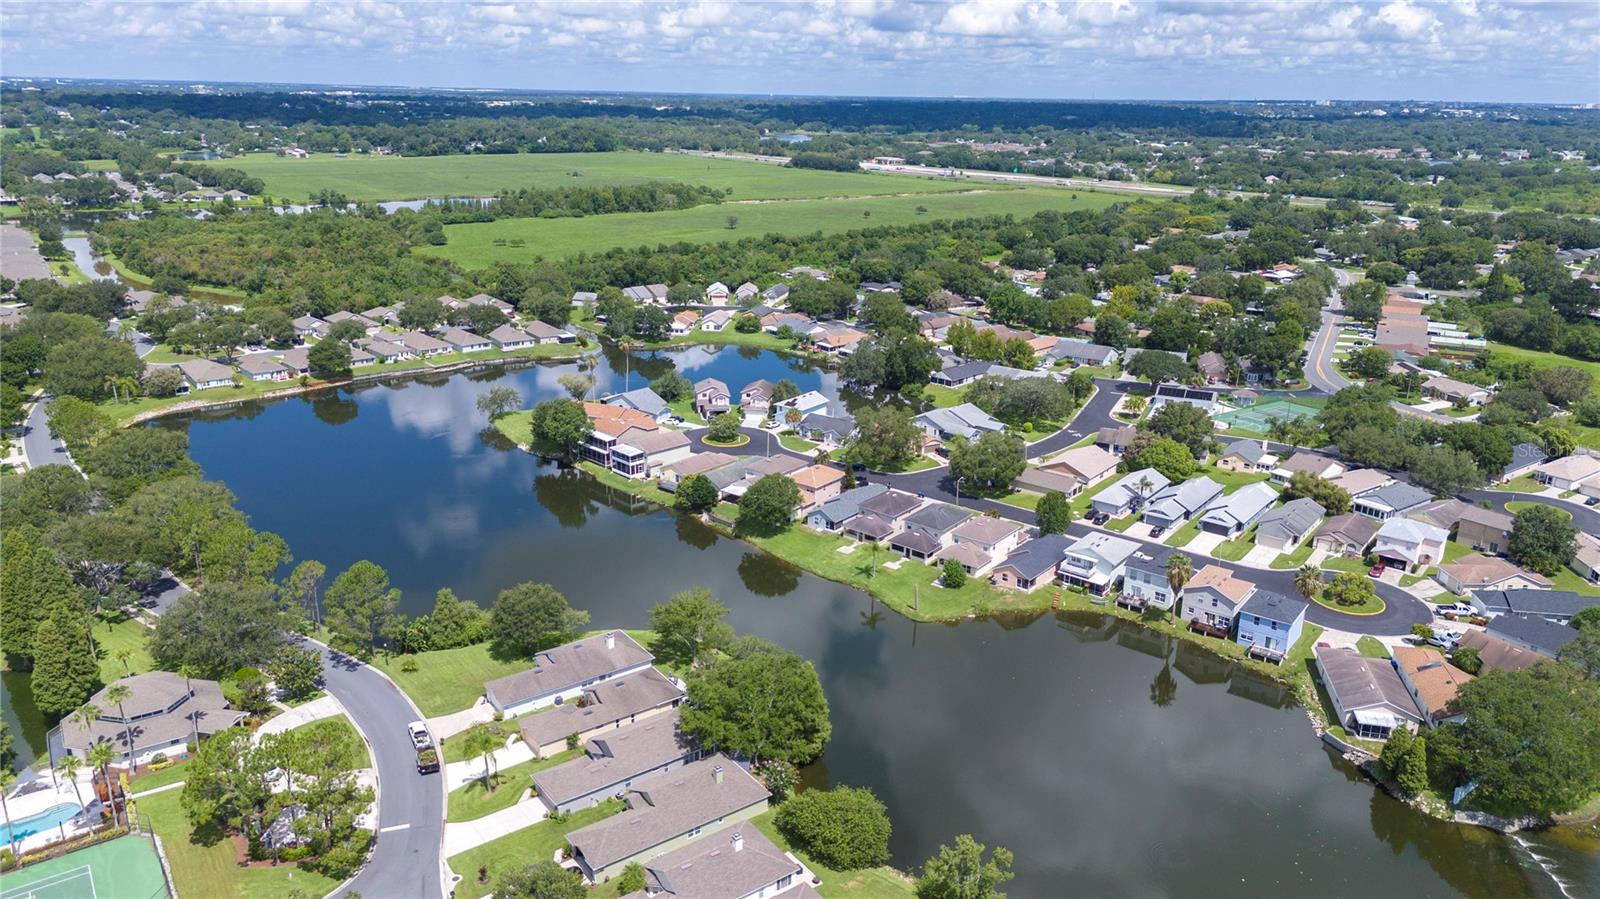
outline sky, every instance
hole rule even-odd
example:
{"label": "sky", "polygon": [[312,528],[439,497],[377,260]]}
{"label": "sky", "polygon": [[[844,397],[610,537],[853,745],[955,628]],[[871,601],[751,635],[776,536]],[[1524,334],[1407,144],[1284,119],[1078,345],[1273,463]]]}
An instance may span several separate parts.
{"label": "sky", "polygon": [[1600,103],[1600,2],[1517,0],[1237,0],[958,0],[949,3],[888,0],[799,0],[781,3],[624,0],[514,3],[246,0],[167,2],[7,0],[0,9],[0,75],[602,91],[883,96],[953,96],[1103,99],[1405,99]]}

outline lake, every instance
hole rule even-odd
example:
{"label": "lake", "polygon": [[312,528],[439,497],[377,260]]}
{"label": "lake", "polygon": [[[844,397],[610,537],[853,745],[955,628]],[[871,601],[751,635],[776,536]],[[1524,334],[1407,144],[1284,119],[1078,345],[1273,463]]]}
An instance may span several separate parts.
{"label": "lake", "polygon": [[[1011,896],[1580,896],[1600,893],[1600,861],[1554,836],[1514,840],[1426,818],[1372,788],[1351,766],[1316,742],[1304,713],[1277,687],[1193,647],[1105,616],[1056,614],[922,626],[887,612],[858,591],[805,574],[741,542],[507,446],[474,409],[475,397],[493,386],[514,386],[529,403],[560,394],[556,379],[570,364],[382,384],[168,420],[160,426],[187,429],[193,455],[209,477],[227,482],[256,527],[281,533],[300,559],[317,558],[334,574],[364,557],[384,566],[404,593],[404,611],[425,612],[440,587],[488,605],[499,590],[523,580],[550,582],[601,626],[644,627],[650,606],[676,591],[704,585],[730,606],[735,629],[767,637],[815,662],[831,705],[833,735],[823,759],[804,773],[808,782],[870,786],[890,808],[894,864],[911,870],[959,832],[1017,853]],[[718,377],[735,389],[758,376],[840,396],[833,375],[779,355],[729,347],[674,354],[687,378]],[[603,391],[641,385],[670,361],[610,351],[595,369]]]}

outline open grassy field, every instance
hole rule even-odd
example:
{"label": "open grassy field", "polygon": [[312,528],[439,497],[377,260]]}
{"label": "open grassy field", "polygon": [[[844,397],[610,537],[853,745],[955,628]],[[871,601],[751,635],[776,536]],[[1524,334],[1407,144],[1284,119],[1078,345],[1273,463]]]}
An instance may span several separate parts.
{"label": "open grassy field", "polygon": [[340,192],[353,201],[403,200],[436,197],[490,196],[504,189],[623,185],[669,180],[733,190],[732,199],[761,199],[946,192],[971,187],[950,181],[868,173],[849,173],[783,167],[770,164],[686,155],[624,151],[620,152],[437,156],[421,157],[315,155],[303,160],[262,152],[224,160],[212,164],[242,170],[265,181],[267,195],[301,202],[324,189]]}
{"label": "open grassy field", "polygon": [[1595,391],[1600,392],[1600,362],[1587,361],[1548,352],[1520,348],[1503,343],[1491,342],[1486,346],[1497,357],[1508,358],[1514,361],[1531,361],[1537,369],[1555,366],[1567,366],[1581,369],[1590,373],[1596,380]]}
{"label": "open grassy field", "polygon": [[173,790],[136,800],[139,815],[150,822],[161,839],[178,893],[184,896],[231,896],[246,899],[276,899],[293,895],[326,895],[338,886],[337,882],[320,874],[291,865],[240,868],[237,864],[238,854],[233,841],[210,831],[195,835],[180,804],[181,791]]}
{"label": "open grassy field", "polygon": [[[527,261],[539,256],[553,259],[614,248],[679,242],[712,243],[768,234],[840,233],[865,228],[1009,213],[1022,218],[1044,210],[1098,209],[1119,201],[1115,195],[1095,193],[1074,194],[1051,187],[1004,190],[979,190],[957,193],[812,199],[705,206],[673,212],[629,213],[560,219],[516,218],[491,222],[445,226],[447,245],[418,247],[415,252],[447,258],[470,269],[486,267],[500,261]],[[727,228],[729,217],[737,217],[736,228]]]}

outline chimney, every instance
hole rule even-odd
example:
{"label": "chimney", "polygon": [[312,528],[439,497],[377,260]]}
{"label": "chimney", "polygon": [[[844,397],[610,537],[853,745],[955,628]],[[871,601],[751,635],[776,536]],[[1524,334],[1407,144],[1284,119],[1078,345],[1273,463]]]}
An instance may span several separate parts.
{"label": "chimney", "polygon": [[732,851],[737,852],[742,851],[743,842],[742,833],[738,832],[734,832],[731,839]]}
{"label": "chimney", "polygon": [[713,768],[713,781],[719,784],[723,782],[723,768],[720,764]]}
{"label": "chimney", "polygon": [[607,632],[605,636],[605,645],[607,650],[611,650],[615,649],[616,637],[614,630],[613,632]]}

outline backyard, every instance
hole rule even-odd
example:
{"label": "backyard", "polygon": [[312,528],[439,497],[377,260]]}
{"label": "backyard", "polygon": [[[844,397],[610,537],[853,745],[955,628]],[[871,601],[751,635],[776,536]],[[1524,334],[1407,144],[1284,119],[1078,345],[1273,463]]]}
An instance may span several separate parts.
{"label": "backyard", "polygon": [[[516,871],[536,861],[549,859],[566,846],[566,834],[621,812],[625,807],[623,801],[611,798],[596,806],[570,813],[562,819],[545,819],[535,824],[448,858],[449,867],[464,879],[457,891],[473,895],[490,892],[495,881],[504,874]],[[489,882],[480,888],[479,869],[486,869]]]}

